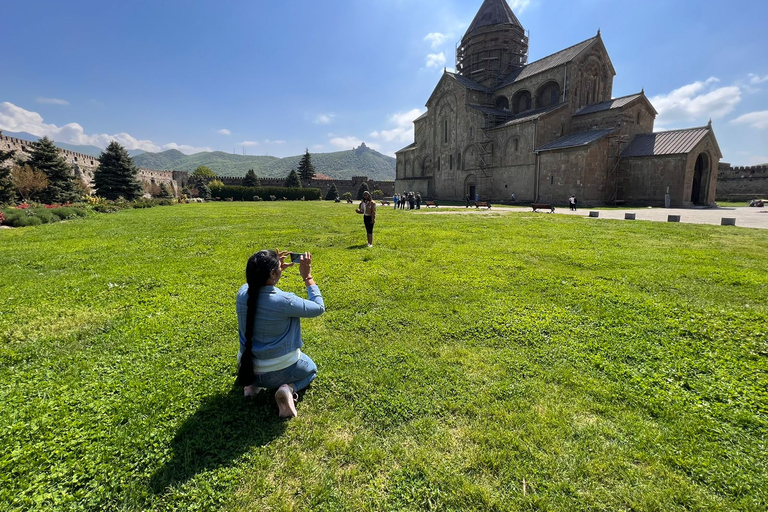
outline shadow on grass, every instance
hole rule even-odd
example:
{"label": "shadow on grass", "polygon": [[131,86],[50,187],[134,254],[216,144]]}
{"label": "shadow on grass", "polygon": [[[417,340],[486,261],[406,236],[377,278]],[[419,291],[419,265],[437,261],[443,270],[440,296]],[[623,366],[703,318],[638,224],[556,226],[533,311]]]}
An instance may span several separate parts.
{"label": "shadow on grass", "polygon": [[237,387],[225,394],[214,395],[206,399],[197,411],[181,425],[172,442],[172,458],[154,473],[150,481],[151,490],[156,494],[161,494],[168,488],[185,482],[200,472],[229,464],[252,447],[265,445],[283,433],[285,429],[285,421],[277,417],[277,409],[271,394],[262,392],[255,400],[244,399],[241,388]]}
{"label": "shadow on grass", "polygon": [[347,247],[347,250],[363,249],[367,248],[367,243],[362,243],[364,244],[354,245]]}

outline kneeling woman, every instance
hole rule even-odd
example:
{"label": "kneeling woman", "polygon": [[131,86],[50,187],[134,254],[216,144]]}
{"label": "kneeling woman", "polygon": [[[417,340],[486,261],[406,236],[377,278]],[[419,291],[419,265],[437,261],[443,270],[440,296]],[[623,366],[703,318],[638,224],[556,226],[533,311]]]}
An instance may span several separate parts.
{"label": "kneeling woman", "polygon": [[[317,368],[314,362],[300,350],[302,346],[300,319],[319,316],[325,311],[323,298],[311,275],[311,254],[307,252],[302,256],[299,271],[306,286],[309,299],[303,299],[292,293],[283,292],[276,287],[285,269],[294,264],[284,262],[289,253],[261,250],[248,259],[246,270],[247,283],[240,288],[237,297],[237,309],[240,348],[238,354],[239,367],[237,384],[244,386],[244,396],[254,396],[264,388],[277,389],[275,396],[279,409],[279,416],[285,418],[296,417],[295,401],[299,398],[296,393],[309,385],[316,376]],[[251,353],[251,358],[242,356]]]}

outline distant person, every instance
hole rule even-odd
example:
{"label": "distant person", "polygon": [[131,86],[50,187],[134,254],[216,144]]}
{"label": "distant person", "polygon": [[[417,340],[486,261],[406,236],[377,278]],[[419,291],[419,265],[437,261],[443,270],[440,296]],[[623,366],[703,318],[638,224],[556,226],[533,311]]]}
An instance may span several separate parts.
{"label": "distant person", "polygon": [[355,213],[363,214],[364,218],[364,223],[366,230],[368,243],[368,247],[373,247],[373,230],[376,214],[376,206],[371,195],[367,190],[363,194],[363,199]]}
{"label": "distant person", "polygon": [[314,362],[300,350],[303,345],[300,319],[320,316],[325,310],[323,298],[311,274],[312,255],[308,252],[302,254],[299,266],[299,272],[307,288],[308,300],[283,291],[276,287],[285,269],[295,264],[284,262],[290,253],[270,250],[263,250],[256,253],[248,260],[246,268],[246,283],[238,291],[236,305],[239,335],[238,370],[237,384],[244,386],[244,397],[254,397],[266,388],[277,389],[275,396],[281,418],[291,418],[297,415],[295,403],[298,399],[297,393],[308,386],[316,378],[317,368]]}
{"label": "distant person", "polygon": [[407,195],[405,191],[404,191],[400,198],[401,208],[403,210],[404,210],[407,202]]}
{"label": "distant person", "polygon": [[420,193],[417,192],[415,196],[416,206],[417,209],[420,209],[420,205],[422,201],[422,197],[421,197]]}
{"label": "distant person", "polygon": [[577,202],[577,200],[573,194],[569,197],[569,206],[571,211],[575,211],[577,210],[576,206]]}
{"label": "distant person", "polygon": [[409,192],[409,194],[408,198],[410,210],[416,209],[415,208],[415,196],[413,192]]}
{"label": "distant person", "polygon": [[479,193],[476,193],[475,196],[475,202],[479,202]]}
{"label": "distant person", "polygon": [[470,205],[471,204],[470,195],[468,192],[465,196],[466,202],[466,207],[467,209]]}
{"label": "distant person", "polygon": [[514,203],[516,202],[516,198],[515,193],[511,193],[511,202]]}
{"label": "distant person", "polygon": [[393,198],[394,208],[396,210],[397,210],[399,201],[399,197],[396,193]]}

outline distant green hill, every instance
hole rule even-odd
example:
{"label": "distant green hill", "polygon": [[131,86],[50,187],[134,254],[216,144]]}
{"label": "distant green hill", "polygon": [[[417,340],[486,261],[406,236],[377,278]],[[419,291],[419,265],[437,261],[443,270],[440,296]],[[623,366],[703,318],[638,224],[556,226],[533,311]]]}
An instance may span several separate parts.
{"label": "distant green hill", "polygon": [[[142,168],[161,170],[172,170],[192,172],[199,166],[204,165],[210,168],[220,176],[242,177],[252,168],[260,178],[285,178],[291,170],[297,168],[302,155],[281,158],[266,156],[255,156],[231,154],[223,152],[205,152],[187,156],[175,149],[159,153],[144,153],[133,158],[136,165]],[[395,181],[395,159],[382,154],[361,144],[357,149],[330,153],[311,153],[312,160],[316,173],[322,174],[338,179],[349,179],[354,176],[366,176],[371,179],[381,181]]]}

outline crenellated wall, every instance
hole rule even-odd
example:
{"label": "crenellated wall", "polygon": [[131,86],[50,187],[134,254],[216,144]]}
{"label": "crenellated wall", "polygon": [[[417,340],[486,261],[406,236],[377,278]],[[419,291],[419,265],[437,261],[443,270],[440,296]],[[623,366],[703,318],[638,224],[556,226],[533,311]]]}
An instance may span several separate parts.
{"label": "crenellated wall", "polygon": [[[335,184],[340,196],[347,192],[351,193],[353,197],[356,197],[358,189],[363,182],[367,182],[370,190],[381,190],[385,196],[390,197],[394,195],[394,181],[380,181],[370,180],[365,176],[355,176],[351,179],[347,180],[323,179],[314,179],[307,182],[303,182],[302,186],[306,188],[319,188],[322,192],[322,196],[324,199],[333,184]],[[282,187],[285,183],[285,178],[258,178],[261,185],[265,187]],[[217,179],[227,185],[242,186],[244,177],[218,177]]]}
{"label": "crenellated wall", "polygon": [[[182,171],[171,171],[155,170],[140,168],[138,176],[146,193],[157,195],[161,183],[165,184],[176,195],[180,195],[183,188],[187,186],[189,181],[189,173]],[[392,196],[394,192],[394,182],[387,182],[370,180],[365,176],[356,176],[349,180],[316,179],[302,185],[308,188],[320,188],[323,198],[334,183],[341,197],[346,191],[356,195],[361,183],[367,182],[371,191],[378,189],[382,191],[385,196]],[[80,178],[92,192],[93,190],[93,175],[99,164],[98,159],[94,157],[60,148],[60,153],[67,163],[72,166],[74,175]],[[27,160],[32,150],[32,142],[7,136],[0,133],[0,150],[13,151],[23,160]],[[285,178],[260,178],[261,186],[269,186],[280,187],[284,186]],[[217,179],[228,185],[242,185],[244,177],[218,177]]]}
{"label": "crenellated wall", "polygon": [[717,196],[717,201],[748,201],[752,199],[761,199],[768,198],[768,165],[764,165],[747,167],[733,167],[728,163],[721,162],[718,169]]}

